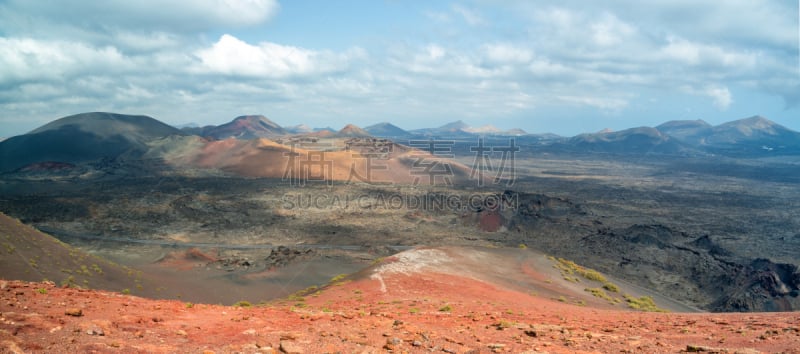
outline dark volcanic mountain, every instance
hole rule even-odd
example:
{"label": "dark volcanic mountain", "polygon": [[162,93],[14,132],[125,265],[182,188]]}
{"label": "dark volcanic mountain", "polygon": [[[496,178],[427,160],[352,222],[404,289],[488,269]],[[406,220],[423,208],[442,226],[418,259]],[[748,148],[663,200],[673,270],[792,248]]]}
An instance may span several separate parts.
{"label": "dark volcanic mountain", "polygon": [[388,122],[381,123],[369,126],[364,129],[365,131],[374,136],[385,137],[404,137],[410,135],[408,132]]}
{"label": "dark volcanic mountain", "polygon": [[104,158],[114,158],[124,155],[137,158],[147,151],[147,142],[173,135],[187,135],[184,132],[150,117],[97,112],[92,112],[65,117],[47,124],[27,134],[10,138],[0,143],[0,171],[5,172],[16,170],[32,164],[45,162],[78,163],[92,161]]}
{"label": "dark volcanic mountain", "polygon": [[706,138],[711,132],[713,126],[702,120],[677,120],[664,123],[656,127],[656,129],[663,133],[671,136],[683,142],[691,144],[703,144]]}
{"label": "dark volcanic mountain", "polygon": [[783,153],[800,152],[800,133],[796,132],[760,116],[753,117],[729,122],[713,127],[710,135],[706,137],[706,143],[714,148],[723,150],[747,152],[768,152]]}
{"label": "dark volcanic mountain", "polygon": [[691,150],[684,144],[654,128],[648,127],[639,127],[616,132],[604,132],[589,134],[582,134],[569,139],[561,143],[553,145],[564,149],[582,152],[592,152],[634,154],[645,154],[649,153],[664,154],[675,154],[685,152]]}
{"label": "dark volcanic mountain", "polygon": [[657,127],[658,130],[688,144],[694,145],[716,153],[741,156],[748,155],[791,154],[800,152],[800,133],[789,129],[760,116],[755,116],[749,118],[733,121],[712,127],[702,120],[694,121],[673,121],[665,123]]}
{"label": "dark volcanic mountain", "polygon": [[231,122],[218,126],[210,126],[204,127],[198,130],[192,130],[193,133],[206,137],[210,137],[219,140],[226,139],[231,137],[244,140],[249,140],[259,138],[269,138],[287,134],[288,131],[262,115],[248,115],[237,117]]}

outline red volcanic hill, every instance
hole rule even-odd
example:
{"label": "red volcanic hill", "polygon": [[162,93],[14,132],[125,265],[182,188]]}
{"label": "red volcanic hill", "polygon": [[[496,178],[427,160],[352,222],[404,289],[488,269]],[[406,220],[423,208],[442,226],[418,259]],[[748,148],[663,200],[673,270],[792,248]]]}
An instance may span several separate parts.
{"label": "red volcanic hill", "polygon": [[[518,252],[455,248],[430,248],[407,251],[388,258],[373,267],[347,277],[338,277],[320,290],[312,289],[268,305],[231,307],[145,299],[117,293],[57,288],[49,284],[0,281],[0,352],[136,352],[159,353],[186,352],[247,353],[400,352],[493,353],[601,353],[622,352],[661,353],[693,352],[742,353],[778,352],[797,353],[800,335],[795,313],[724,314],[686,313],[654,313],[634,311],[628,299],[615,305],[596,295],[597,282],[581,276],[577,282],[562,280],[563,264],[540,255]],[[537,290],[524,291],[517,281],[540,286]],[[570,283],[579,291],[565,289]],[[607,303],[602,309],[596,303]]]}
{"label": "red volcanic hill", "polygon": [[218,126],[210,126],[202,128],[198,134],[205,137],[209,137],[220,140],[233,137],[239,139],[248,140],[252,139],[273,137],[288,134],[288,131],[262,115],[247,115],[237,117],[231,122]]}
{"label": "red volcanic hill", "polygon": [[[203,168],[218,169],[244,176],[255,177],[283,178],[289,176],[306,180],[324,180],[381,183],[415,183],[423,185],[453,183],[466,183],[470,177],[470,168],[460,163],[447,159],[431,155],[430,153],[389,142],[367,141],[360,148],[327,150],[304,148],[309,141],[301,141],[292,147],[292,143],[281,144],[267,139],[243,140],[227,139],[208,142],[198,149],[185,149],[181,152],[167,151],[164,156],[170,156],[168,162],[180,166],[194,166]],[[334,140],[332,144],[340,143]]]}
{"label": "red volcanic hill", "polygon": [[363,129],[355,125],[351,124],[347,124],[347,125],[340,130],[340,131],[335,134],[338,137],[371,137],[370,133]]}

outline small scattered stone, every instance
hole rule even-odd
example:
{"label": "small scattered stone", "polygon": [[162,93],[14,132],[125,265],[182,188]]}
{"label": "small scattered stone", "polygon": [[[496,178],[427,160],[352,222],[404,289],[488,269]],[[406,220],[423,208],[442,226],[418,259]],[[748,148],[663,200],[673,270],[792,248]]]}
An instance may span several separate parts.
{"label": "small scattered stone", "polygon": [[296,340],[299,336],[298,334],[294,333],[283,333],[280,335],[280,339],[281,341],[292,340]]}
{"label": "small scattered stone", "polygon": [[761,354],[761,351],[755,349],[749,348],[745,348],[741,349],[737,349],[734,353],[735,354]]}
{"label": "small scattered stone", "polygon": [[303,354],[303,350],[296,344],[292,342],[286,340],[282,340],[280,343],[280,349],[283,353],[288,354]]}
{"label": "small scattered stone", "polygon": [[82,310],[83,309],[77,308],[67,308],[65,311],[65,315],[73,316],[75,317],[79,317],[83,315]]}
{"label": "small scattered stone", "polygon": [[700,345],[687,345],[686,350],[686,352],[718,352],[718,350],[717,349],[704,346]]}
{"label": "small scattered stone", "polygon": [[176,334],[182,336],[186,336],[189,334],[186,331],[182,330],[178,330],[177,332],[176,330]]}

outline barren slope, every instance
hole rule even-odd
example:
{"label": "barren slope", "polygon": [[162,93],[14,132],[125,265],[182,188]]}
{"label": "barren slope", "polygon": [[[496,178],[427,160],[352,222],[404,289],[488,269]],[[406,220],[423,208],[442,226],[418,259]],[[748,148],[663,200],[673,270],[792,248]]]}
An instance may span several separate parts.
{"label": "barren slope", "polygon": [[54,238],[1,213],[0,214],[0,244],[2,248],[0,255],[0,277],[7,279],[38,281],[48,280],[64,286],[123,291],[139,295],[153,297],[170,297],[171,291],[162,287],[148,275],[136,270],[118,265],[101,258],[90,255],[61,242]]}
{"label": "barren slope", "polygon": [[57,288],[50,285],[0,281],[0,347],[5,352],[33,352],[74,351],[170,353],[174,352],[267,353],[377,352],[440,352],[455,353],[510,352],[585,353],[614,352],[673,353],[681,351],[732,352],[747,353],[772,352],[798,353],[800,338],[796,314],[664,314],[602,309],[565,303],[477,279],[469,268],[460,276],[456,267],[465,259],[476,255],[463,250],[445,249],[411,250],[390,258],[373,268],[350,278],[339,279],[324,289],[306,296],[297,295],[265,307],[229,307],[148,300],[114,293]]}

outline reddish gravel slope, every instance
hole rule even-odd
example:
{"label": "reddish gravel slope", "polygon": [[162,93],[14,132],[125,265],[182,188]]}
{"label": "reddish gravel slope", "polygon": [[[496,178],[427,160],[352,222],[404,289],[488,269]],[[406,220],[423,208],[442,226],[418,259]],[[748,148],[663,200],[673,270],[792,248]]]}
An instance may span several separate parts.
{"label": "reddish gravel slope", "polygon": [[266,305],[245,308],[151,300],[109,292],[58,288],[52,284],[5,281],[0,282],[0,352],[51,352],[190,353],[276,352],[299,353],[343,352],[417,352],[482,353],[486,352],[609,353],[675,353],[683,351],[700,351],[726,353],[800,352],[800,316],[796,313],[748,313],[726,314],[685,313],[648,313],[573,305],[479,280],[470,271],[458,276],[451,265],[440,262],[419,261],[419,250],[411,250],[349,278],[341,279],[318,292]]}

